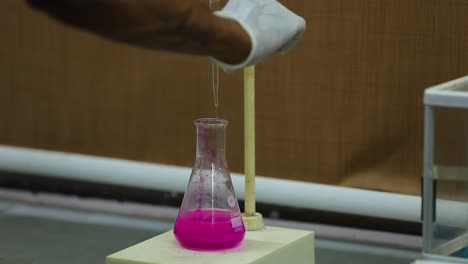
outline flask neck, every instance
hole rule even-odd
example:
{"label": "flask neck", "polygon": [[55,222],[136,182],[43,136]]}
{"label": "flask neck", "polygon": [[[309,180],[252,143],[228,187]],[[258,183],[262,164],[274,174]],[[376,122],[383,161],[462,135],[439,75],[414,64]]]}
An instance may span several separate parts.
{"label": "flask neck", "polygon": [[200,119],[194,122],[197,128],[197,144],[196,157],[198,160],[202,159],[211,162],[211,163],[216,162],[225,161],[225,138],[227,122],[226,120],[210,118],[211,119]]}

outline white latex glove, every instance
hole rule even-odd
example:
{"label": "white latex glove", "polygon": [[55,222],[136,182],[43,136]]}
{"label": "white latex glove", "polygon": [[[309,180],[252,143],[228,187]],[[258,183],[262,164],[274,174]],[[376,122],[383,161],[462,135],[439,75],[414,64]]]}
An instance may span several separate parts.
{"label": "white latex glove", "polygon": [[227,72],[231,72],[244,67],[252,65],[277,52],[285,53],[297,44],[302,37],[305,29],[306,23],[304,19],[289,10],[276,0],[230,0],[222,10],[214,13],[215,15],[237,21],[244,29],[250,37],[252,45],[250,53],[246,60],[239,64],[235,65],[231,65],[212,58],[213,61]]}

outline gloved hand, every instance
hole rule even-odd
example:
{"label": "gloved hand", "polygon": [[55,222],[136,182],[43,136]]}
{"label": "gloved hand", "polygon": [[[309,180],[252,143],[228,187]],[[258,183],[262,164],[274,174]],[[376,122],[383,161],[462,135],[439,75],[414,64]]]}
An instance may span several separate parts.
{"label": "gloved hand", "polygon": [[231,65],[212,58],[213,61],[227,72],[231,72],[256,63],[277,52],[285,53],[294,46],[302,38],[306,25],[305,20],[301,17],[293,13],[276,0],[229,0],[226,6],[220,11],[214,12],[215,15],[237,21],[249,35],[252,43],[252,47],[249,56],[242,63],[235,65]]}

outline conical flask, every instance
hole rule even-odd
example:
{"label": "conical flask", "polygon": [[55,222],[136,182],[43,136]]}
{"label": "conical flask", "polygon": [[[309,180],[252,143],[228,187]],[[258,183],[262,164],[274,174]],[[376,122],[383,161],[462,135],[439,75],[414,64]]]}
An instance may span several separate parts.
{"label": "conical flask", "polygon": [[225,157],[225,134],[228,121],[221,119],[205,118],[196,120],[197,136],[196,159],[177,219],[174,228],[175,237],[183,247],[196,250],[221,250],[236,247],[244,239],[245,229]]}

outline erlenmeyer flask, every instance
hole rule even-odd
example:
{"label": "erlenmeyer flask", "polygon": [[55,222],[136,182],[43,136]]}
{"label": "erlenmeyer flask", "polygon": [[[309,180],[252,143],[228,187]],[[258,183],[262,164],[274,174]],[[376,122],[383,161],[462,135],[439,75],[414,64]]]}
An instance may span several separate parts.
{"label": "erlenmeyer flask", "polygon": [[222,250],[237,246],[244,238],[245,230],[225,157],[225,133],[228,122],[222,119],[207,118],[196,120],[197,136],[196,159],[177,219],[174,228],[175,237],[183,247],[198,250]]}

